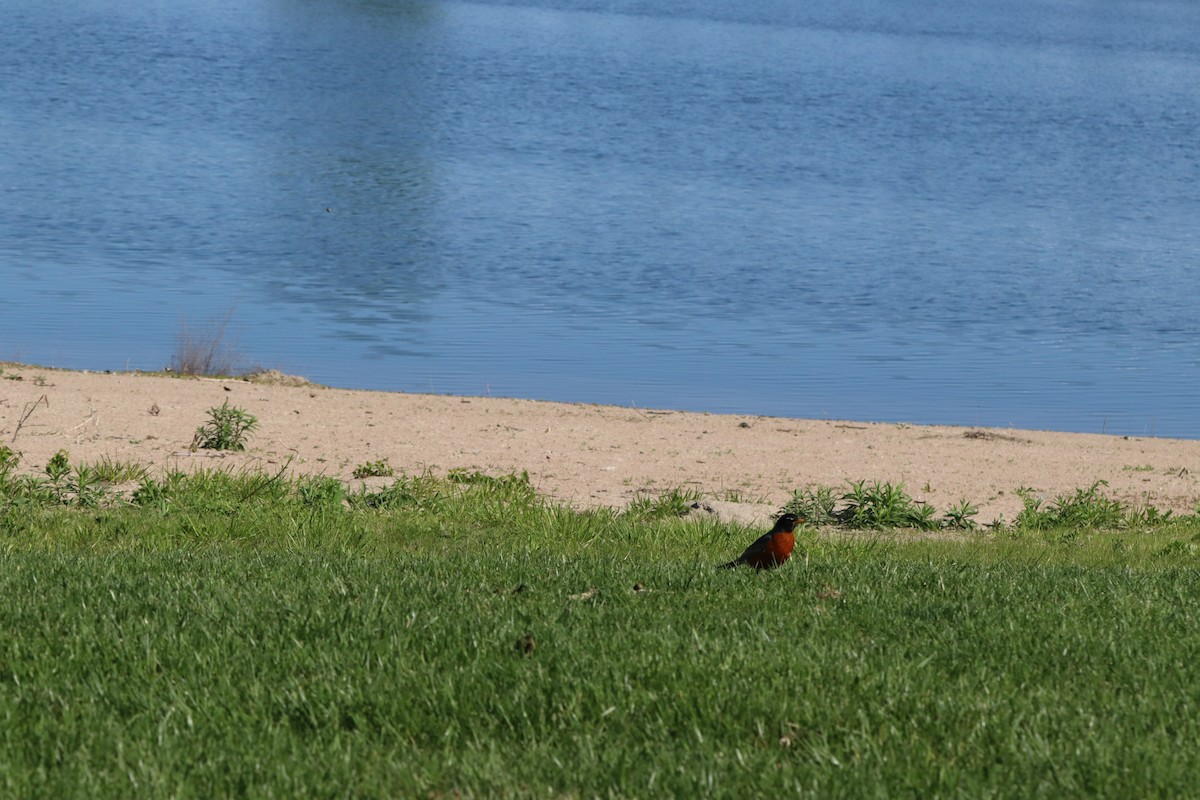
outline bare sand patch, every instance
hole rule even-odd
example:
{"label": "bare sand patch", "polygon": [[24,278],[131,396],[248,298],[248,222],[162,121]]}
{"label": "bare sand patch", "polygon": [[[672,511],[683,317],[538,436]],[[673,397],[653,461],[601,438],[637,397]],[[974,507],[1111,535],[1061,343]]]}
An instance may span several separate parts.
{"label": "bare sand patch", "polygon": [[[624,506],[640,493],[692,488],[712,500],[720,516],[754,521],[785,503],[797,488],[818,484],[841,487],[854,480],[902,482],[911,496],[943,510],[965,498],[977,506],[982,524],[1003,516],[1010,521],[1022,507],[1015,490],[1024,486],[1049,499],[1104,480],[1113,498],[1189,513],[1200,496],[1200,441],[1035,431],[920,426],[697,413],[510,399],[411,394],[326,388],[275,374],[264,380],[184,378],[156,374],[75,372],[4,363],[0,375],[0,442],[21,453],[23,470],[40,470],[59,449],[66,449],[75,463],[106,459],[135,461],[156,470],[219,466],[228,469],[289,467],[298,473],[327,475],[351,482],[355,466],[384,459],[401,471],[467,469],[496,474],[527,471],[539,492],[577,507]],[[189,450],[196,428],[225,400],[259,418],[260,426],[244,453],[224,454]]]}

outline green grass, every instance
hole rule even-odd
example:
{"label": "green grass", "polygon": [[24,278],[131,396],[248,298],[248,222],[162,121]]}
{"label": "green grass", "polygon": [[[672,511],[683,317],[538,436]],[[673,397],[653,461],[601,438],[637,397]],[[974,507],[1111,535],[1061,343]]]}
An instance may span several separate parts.
{"label": "green grass", "polygon": [[[1192,641],[1200,610],[1200,525],[1193,516],[1115,529],[1034,527],[933,538],[900,530],[802,532],[794,560],[772,573],[716,571],[756,530],[663,514],[570,511],[541,502],[524,476],[402,476],[384,489],[354,491],[331,479],[214,471],[143,478],[134,504],[103,492],[89,505],[36,494],[0,468],[0,784],[0,797],[346,797],[723,796],[1118,797],[1191,794],[1200,739],[1200,673]],[[75,470],[59,461],[58,481],[69,484]],[[641,507],[669,511],[679,496]]]}
{"label": "green grass", "polygon": [[626,514],[644,521],[658,519],[683,517],[689,513],[702,498],[701,494],[694,490],[675,488],[660,494],[640,493],[630,502],[625,510]]}

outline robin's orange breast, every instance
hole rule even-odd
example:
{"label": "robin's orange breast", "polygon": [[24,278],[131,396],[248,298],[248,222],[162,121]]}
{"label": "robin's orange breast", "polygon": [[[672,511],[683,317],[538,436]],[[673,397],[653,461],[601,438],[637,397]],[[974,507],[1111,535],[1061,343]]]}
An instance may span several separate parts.
{"label": "robin's orange breast", "polygon": [[758,569],[766,569],[777,566],[787,561],[793,551],[795,539],[793,532],[780,532],[770,536],[765,547],[759,552],[754,554],[748,560],[751,565]]}

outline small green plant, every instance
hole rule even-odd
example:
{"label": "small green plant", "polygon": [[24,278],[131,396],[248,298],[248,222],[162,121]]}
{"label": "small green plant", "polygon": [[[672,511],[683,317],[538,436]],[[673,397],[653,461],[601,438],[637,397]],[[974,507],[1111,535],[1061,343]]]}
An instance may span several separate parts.
{"label": "small green plant", "polygon": [[79,465],[74,468],[73,474],[67,485],[68,492],[73,499],[76,506],[89,508],[98,506],[105,498],[107,493],[97,476],[95,470],[85,465]]}
{"label": "small green plant", "polygon": [[362,491],[348,496],[347,500],[352,507],[390,511],[403,509],[427,512],[440,509],[452,493],[446,481],[440,480],[429,474],[418,476],[399,476],[390,485],[374,491]]}
{"label": "small green plant", "polygon": [[912,502],[909,513],[910,527],[914,527],[922,530],[932,530],[941,527],[940,523],[936,518],[937,513],[935,507],[923,502]]}
{"label": "small green plant", "polygon": [[364,490],[347,496],[346,500],[351,508],[366,508],[390,511],[417,511],[423,513],[439,513],[466,502],[478,513],[508,516],[514,509],[533,508],[540,503],[527,472],[494,476],[482,472],[457,469],[451,471],[443,478],[427,473],[416,476],[399,476],[388,486],[372,491]]}
{"label": "small green plant", "polygon": [[1130,527],[1153,527],[1166,524],[1172,520],[1173,512],[1169,510],[1163,512],[1152,506],[1146,505],[1128,509],[1125,516],[1125,526]]}
{"label": "small green plant", "polygon": [[1097,481],[1086,489],[1077,489],[1073,495],[1062,495],[1047,503],[1043,498],[1037,497],[1032,489],[1022,488],[1016,491],[1022,500],[1023,508],[1013,523],[1015,527],[1030,530],[1044,530],[1063,527],[1110,528],[1122,527],[1126,519],[1126,509],[1119,501],[1103,496],[1099,488],[1108,484],[1104,481]]}
{"label": "small green plant", "polygon": [[445,479],[451,484],[458,485],[487,496],[495,500],[525,504],[531,503],[537,498],[527,471],[516,474],[512,473],[495,477],[478,471],[469,472],[464,469],[451,469]]}
{"label": "small green plant", "polygon": [[48,462],[44,469],[45,479],[26,475],[14,482],[6,483],[6,493],[40,504],[61,505],[83,507],[96,507],[109,496],[93,469],[85,465],[71,466],[68,452],[60,449]]}
{"label": "small green plant", "polygon": [[146,467],[135,462],[120,461],[104,456],[100,461],[90,466],[97,480],[104,483],[112,484],[125,483],[143,480],[147,475]]}
{"label": "small green plant", "polygon": [[1048,537],[1051,542],[1062,545],[1077,546],[1080,544],[1080,535],[1078,530],[1074,529],[1069,529],[1059,532],[1056,536]]}
{"label": "small green plant", "polygon": [[764,496],[758,495],[751,495],[742,489],[730,488],[716,494],[715,499],[726,502],[737,503],[748,503],[767,504],[771,501]]}
{"label": "small green plant", "polygon": [[948,528],[959,530],[973,530],[978,526],[974,519],[978,513],[978,509],[965,499],[961,499],[958,505],[950,507],[945,513],[943,520],[943,525]]}
{"label": "small green plant", "polygon": [[366,462],[357,466],[352,474],[355,479],[362,479],[370,477],[391,477],[395,475],[395,470],[388,462],[387,457],[373,462]]}
{"label": "small green plant", "polygon": [[644,520],[659,519],[685,516],[701,498],[700,492],[677,488],[658,495],[640,494],[631,501],[627,507],[625,513],[635,518]]}
{"label": "small green plant", "polygon": [[877,481],[868,487],[864,481],[851,482],[850,491],[843,495],[842,499],[847,505],[836,514],[838,521],[853,528],[914,528],[929,530],[939,527],[932,508],[925,504],[915,502],[904,490],[903,484],[882,483]]}
{"label": "small green plant", "polygon": [[813,525],[827,525],[856,529],[909,528],[931,530],[946,528],[969,530],[977,527],[973,517],[978,514],[978,509],[964,499],[958,505],[950,507],[940,519],[934,506],[915,500],[905,492],[903,484],[857,481],[850,483],[850,490],[839,496],[831,486],[816,485],[795,490],[792,497],[784,506],[783,511],[797,514]]}
{"label": "small green plant", "polygon": [[16,467],[20,459],[20,454],[6,445],[0,444],[0,475],[4,475]]}
{"label": "small green plant", "polygon": [[1024,506],[1014,522],[1014,529],[1041,531],[1059,528],[1099,529],[1118,529],[1155,527],[1167,524],[1175,520],[1171,510],[1163,512],[1148,504],[1132,507],[1101,493],[1101,487],[1107,486],[1106,481],[1097,481],[1086,489],[1076,489],[1073,494],[1060,496],[1047,503],[1035,495],[1032,489],[1024,488],[1016,490]]}
{"label": "small green plant", "polygon": [[48,461],[44,470],[51,483],[55,485],[60,485],[65,479],[70,471],[69,454],[64,450],[60,450]]}
{"label": "small green plant", "polygon": [[257,418],[239,407],[231,407],[226,400],[221,406],[209,409],[209,420],[197,429],[191,446],[191,450],[202,449],[241,451],[245,450],[245,438],[256,429],[258,422]]}
{"label": "small green plant", "polygon": [[791,499],[784,506],[784,512],[796,514],[812,525],[827,525],[836,524],[838,520],[835,512],[835,508],[838,500],[834,493],[834,488],[827,486],[814,486],[796,490]]}
{"label": "small green plant", "polygon": [[297,492],[304,505],[314,508],[336,508],[340,507],[345,496],[345,489],[341,481],[330,477],[315,477],[300,480],[297,485]]}
{"label": "small green plant", "polygon": [[1157,551],[1158,555],[1169,557],[1176,557],[1192,555],[1196,549],[1196,545],[1191,543],[1178,540],[1172,540]]}
{"label": "small green plant", "polygon": [[153,508],[163,515],[168,511],[170,504],[169,492],[166,486],[152,478],[146,477],[132,494],[132,503],[137,506],[145,508]]}

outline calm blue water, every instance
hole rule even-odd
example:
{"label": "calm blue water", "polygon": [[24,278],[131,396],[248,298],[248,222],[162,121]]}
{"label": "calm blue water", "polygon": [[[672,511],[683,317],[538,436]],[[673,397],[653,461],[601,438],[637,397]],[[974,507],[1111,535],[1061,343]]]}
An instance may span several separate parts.
{"label": "calm blue water", "polygon": [[1200,4],[1190,0],[889,0],[813,3],[784,0],[548,0],[524,3],[337,0],[0,0],[0,357],[80,369],[158,369],[169,364],[182,318],[194,329],[234,311],[227,331],[247,361],[345,387],[509,396],[791,416],[995,425],[1200,438]]}

